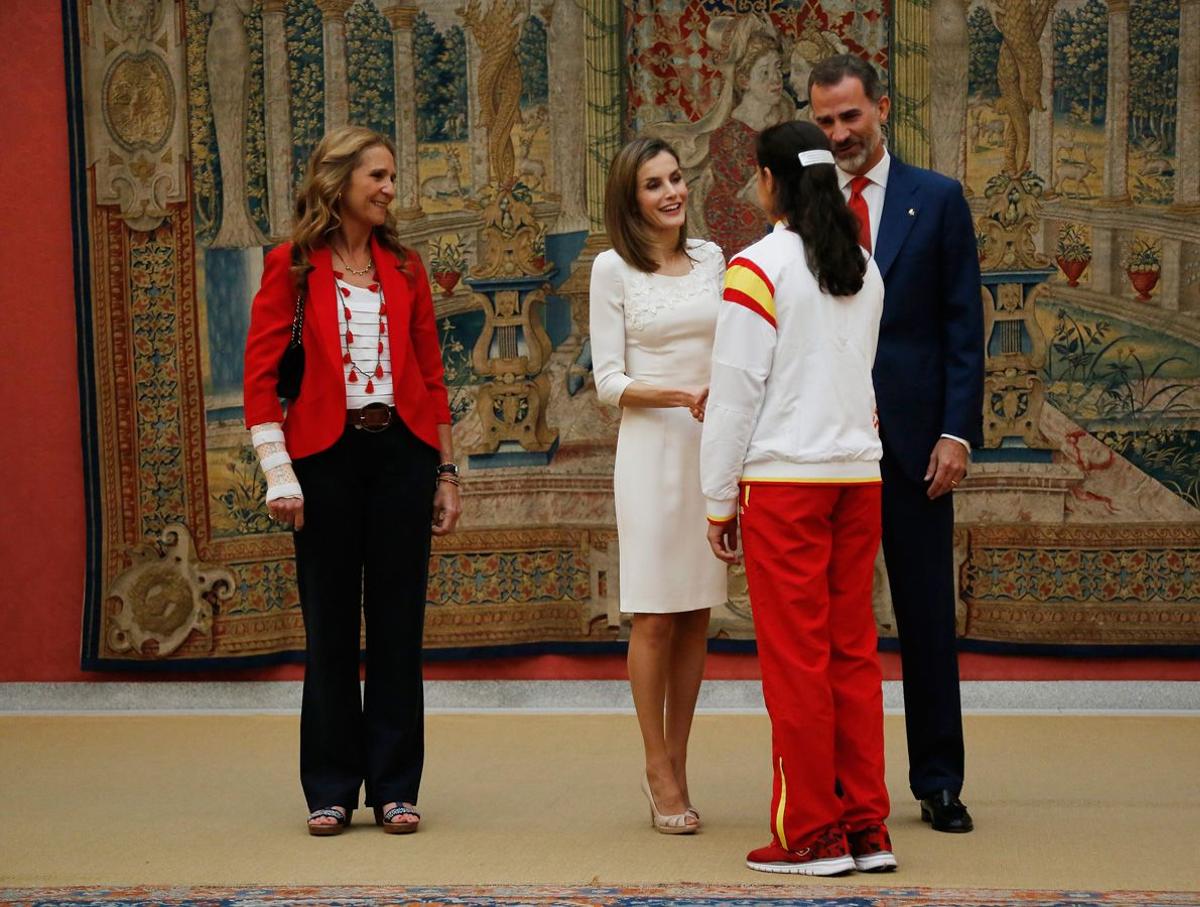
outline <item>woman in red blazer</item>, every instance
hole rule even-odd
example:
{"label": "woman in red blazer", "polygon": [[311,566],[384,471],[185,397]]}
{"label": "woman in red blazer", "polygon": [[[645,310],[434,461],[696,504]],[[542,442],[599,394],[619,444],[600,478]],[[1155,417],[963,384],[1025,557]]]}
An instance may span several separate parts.
{"label": "woman in red blazer", "polygon": [[[419,257],[400,243],[391,209],[396,175],[394,147],[386,137],[359,126],[330,131],[315,148],[298,194],[293,238],[266,254],[261,287],[253,302],[245,362],[244,416],[268,483],[267,504],[272,517],[293,530],[298,585],[307,638],[301,729],[301,781],[310,812],[307,829],[314,835],[338,835],[349,823],[363,783],[378,824],[391,833],[416,832],[420,817],[415,808],[423,763],[422,633],[431,536],[452,532],[461,510],[451,434],[451,420],[429,284]],[[298,397],[282,406],[276,392],[280,359],[289,342],[297,298],[303,294],[306,366]],[[369,625],[365,697],[359,695],[360,609]]]}

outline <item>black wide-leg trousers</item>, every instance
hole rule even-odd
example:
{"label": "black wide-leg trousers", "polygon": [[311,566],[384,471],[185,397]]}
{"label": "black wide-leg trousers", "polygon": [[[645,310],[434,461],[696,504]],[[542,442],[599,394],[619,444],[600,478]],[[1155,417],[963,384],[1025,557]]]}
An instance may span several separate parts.
{"label": "black wide-leg trousers", "polygon": [[[302,705],[300,767],[302,787],[310,810],[333,806],[355,809],[364,780],[367,806],[417,801],[424,758],[422,664],[422,638],[438,452],[414,436],[398,418],[384,432],[348,428],[331,448],[293,463],[304,497],[304,528],[294,534],[299,594],[306,632],[306,655]],[[366,617],[366,693],[360,698],[359,673],[360,612]]]}
{"label": "black wide-leg trousers", "polygon": [[910,787],[915,797],[923,799],[945,789],[958,796],[964,779],[964,748],[956,638],[953,569],[953,495],[948,493],[932,501],[927,498],[927,483],[914,482],[888,452],[886,442],[881,463],[883,547],[901,652]]}

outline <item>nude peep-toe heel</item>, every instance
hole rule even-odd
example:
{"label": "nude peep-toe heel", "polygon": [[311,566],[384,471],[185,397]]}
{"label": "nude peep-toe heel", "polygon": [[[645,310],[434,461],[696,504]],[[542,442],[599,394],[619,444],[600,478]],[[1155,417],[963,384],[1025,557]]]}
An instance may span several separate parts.
{"label": "nude peep-toe heel", "polygon": [[662,834],[692,834],[698,829],[698,824],[689,824],[688,819],[695,815],[686,811],[682,813],[670,815],[665,815],[659,812],[647,780],[643,777],[641,784],[642,790],[649,801],[651,824],[656,831]]}

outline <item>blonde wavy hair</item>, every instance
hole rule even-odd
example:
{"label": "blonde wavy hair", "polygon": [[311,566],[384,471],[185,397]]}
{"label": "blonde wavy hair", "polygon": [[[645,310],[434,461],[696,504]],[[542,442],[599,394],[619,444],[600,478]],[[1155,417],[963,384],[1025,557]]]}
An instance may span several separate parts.
{"label": "blonde wavy hair", "polygon": [[[342,222],[338,209],[342,192],[347,188],[352,174],[367,149],[378,146],[385,147],[396,160],[396,151],[393,142],[383,134],[361,126],[344,126],[326,133],[310,155],[304,179],[297,191],[295,207],[295,227],[292,234],[292,274],[297,286],[301,286],[313,266],[309,258],[314,250],[328,246],[330,238],[340,227]],[[381,244],[396,254],[400,267],[404,272],[409,252],[400,240],[393,211],[389,207],[384,223],[374,228],[374,235]]]}

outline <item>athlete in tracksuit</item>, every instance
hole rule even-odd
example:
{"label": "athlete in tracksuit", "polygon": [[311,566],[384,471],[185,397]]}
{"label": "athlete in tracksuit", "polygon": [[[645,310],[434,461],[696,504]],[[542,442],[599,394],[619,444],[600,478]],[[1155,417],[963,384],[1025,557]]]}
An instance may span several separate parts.
{"label": "athlete in tracksuit", "polygon": [[880,541],[880,447],[871,372],[883,303],[883,285],[877,266],[868,259],[858,292],[836,296],[823,290],[801,236],[788,226],[786,205],[771,199],[785,197],[783,185],[818,167],[798,186],[810,194],[836,187],[832,157],[802,123],[787,123],[764,132],[759,145],[759,167],[773,159],[763,149],[786,139],[805,153],[793,165],[776,155],[771,171],[760,173],[760,202],[778,222],[774,231],[730,260],[716,333],[701,455],[701,476],[715,552],[732,554],[739,525],[767,708],[772,726],[771,844],[748,854],[749,867],[766,871],[821,875],[895,868],[885,823],[890,808],[884,777],[882,683],[872,605],[873,566]]}

